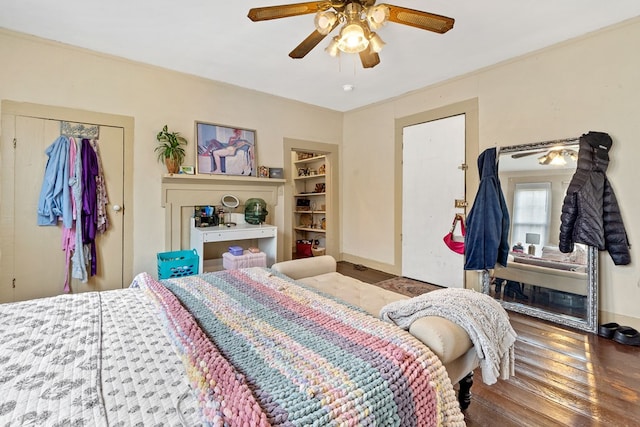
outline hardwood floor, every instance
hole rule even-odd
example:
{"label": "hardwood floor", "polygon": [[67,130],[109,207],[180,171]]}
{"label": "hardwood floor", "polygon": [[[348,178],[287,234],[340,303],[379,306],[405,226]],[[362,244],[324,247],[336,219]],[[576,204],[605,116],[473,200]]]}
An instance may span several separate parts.
{"label": "hardwood floor", "polygon": [[[604,338],[509,311],[509,317],[518,337],[515,348],[516,356],[515,376],[490,386],[483,384],[480,370],[475,370],[471,405],[465,412],[465,420],[468,427],[487,426],[498,427],[521,426],[541,427],[550,426],[640,426],[640,347],[626,346]],[[389,274],[366,268],[360,271],[351,263],[338,262],[338,271],[346,275],[357,278],[368,283],[375,283],[395,277]],[[425,284],[428,291],[433,286]]]}

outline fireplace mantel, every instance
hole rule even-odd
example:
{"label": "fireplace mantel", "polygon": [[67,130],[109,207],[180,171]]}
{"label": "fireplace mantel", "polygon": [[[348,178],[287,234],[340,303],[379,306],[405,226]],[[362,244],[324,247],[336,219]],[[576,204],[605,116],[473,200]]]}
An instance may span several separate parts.
{"label": "fireplace mantel", "polygon": [[193,206],[220,205],[220,201],[224,195],[231,194],[239,198],[241,207],[248,198],[263,198],[267,204],[271,223],[275,223],[273,216],[278,200],[278,189],[286,183],[285,179],[262,178],[237,176],[166,174],[162,176],[162,186],[161,206],[165,208],[165,251],[188,249],[190,228],[189,220],[193,214]]}
{"label": "fireplace mantel", "polygon": [[265,178],[260,178],[249,176],[235,176],[208,174],[191,175],[189,174],[164,174],[162,178],[163,185],[166,184],[180,183],[184,184],[193,183],[212,183],[217,184],[223,183],[235,185],[255,185],[276,186],[284,184],[287,180],[283,179]]}

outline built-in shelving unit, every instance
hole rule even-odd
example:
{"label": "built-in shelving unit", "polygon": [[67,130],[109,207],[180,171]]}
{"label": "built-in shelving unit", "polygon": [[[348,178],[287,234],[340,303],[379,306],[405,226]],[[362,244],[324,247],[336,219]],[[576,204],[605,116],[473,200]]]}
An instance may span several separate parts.
{"label": "built-in shelving unit", "polygon": [[326,228],[328,219],[327,215],[328,211],[327,206],[328,197],[330,190],[327,185],[327,172],[329,166],[325,155],[303,151],[293,152],[292,170],[294,190],[293,199],[293,233],[296,243],[297,257],[309,256],[311,254],[306,245],[310,242],[316,254],[321,254],[326,245]]}

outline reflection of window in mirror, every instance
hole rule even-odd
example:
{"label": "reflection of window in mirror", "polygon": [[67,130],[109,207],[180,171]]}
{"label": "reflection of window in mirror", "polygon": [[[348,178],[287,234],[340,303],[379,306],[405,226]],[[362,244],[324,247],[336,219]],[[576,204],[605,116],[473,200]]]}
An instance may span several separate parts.
{"label": "reflection of window in mirror", "polygon": [[[540,256],[541,249],[548,241],[550,220],[551,182],[536,182],[534,183],[515,183],[512,212],[512,227],[511,240],[513,245],[519,242],[526,242],[525,250],[531,255]],[[533,249],[527,249],[532,245]]]}

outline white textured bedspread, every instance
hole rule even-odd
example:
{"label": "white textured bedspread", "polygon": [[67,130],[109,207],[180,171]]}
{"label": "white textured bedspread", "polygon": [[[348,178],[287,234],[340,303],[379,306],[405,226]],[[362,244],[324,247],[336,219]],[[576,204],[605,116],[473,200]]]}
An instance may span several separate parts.
{"label": "white textured bedspread", "polygon": [[185,378],[182,363],[158,323],[150,301],[137,288],[97,293],[67,295],[9,304],[0,304],[0,426],[159,426],[200,425],[196,401]]}

